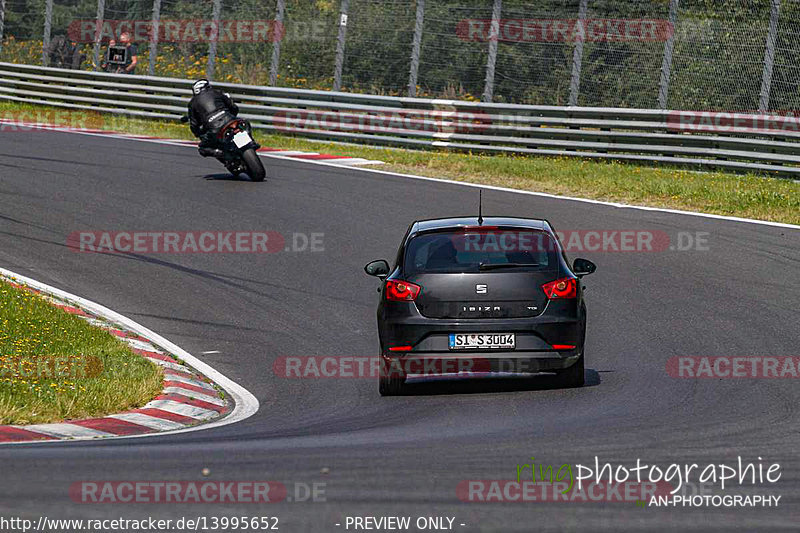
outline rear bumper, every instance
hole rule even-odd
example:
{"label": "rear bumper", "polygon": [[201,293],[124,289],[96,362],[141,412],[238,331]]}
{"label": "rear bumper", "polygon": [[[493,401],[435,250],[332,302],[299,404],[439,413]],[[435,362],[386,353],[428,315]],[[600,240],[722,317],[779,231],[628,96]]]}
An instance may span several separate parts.
{"label": "rear bumper", "polygon": [[[582,352],[585,327],[585,312],[583,307],[576,306],[574,302],[550,302],[543,313],[536,317],[501,319],[443,319],[423,317],[412,302],[399,302],[380,306],[378,314],[378,327],[382,353],[393,356],[445,357],[450,358],[476,357],[511,361],[530,360],[532,365],[557,366],[560,360],[570,356],[570,352],[554,348],[554,346],[575,346],[573,351]],[[506,351],[488,350],[449,350],[449,335],[455,333],[513,333],[516,340],[514,349]],[[391,347],[410,347],[410,351],[401,353],[390,351]]]}
{"label": "rear bumper", "polygon": [[391,352],[382,354],[384,372],[395,376],[455,374],[463,372],[476,373],[492,372],[497,373],[527,373],[554,372],[566,369],[574,364],[580,356],[580,351],[576,349],[567,351],[507,351],[429,352],[422,353],[410,352],[401,353]]}

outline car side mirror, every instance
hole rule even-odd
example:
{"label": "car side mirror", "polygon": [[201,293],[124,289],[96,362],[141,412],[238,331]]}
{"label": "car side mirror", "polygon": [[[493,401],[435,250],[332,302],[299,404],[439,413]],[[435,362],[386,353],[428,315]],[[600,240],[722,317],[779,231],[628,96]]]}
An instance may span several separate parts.
{"label": "car side mirror", "polygon": [[581,277],[591,274],[595,272],[597,268],[595,264],[588,260],[580,258],[576,258],[573,265],[573,271],[576,276]]}
{"label": "car side mirror", "polygon": [[383,280],[389,275],[390,271],[390,266],[386,260],[377,260],[371,262],[364,267],[365,272],[369,275],[377,277]]}

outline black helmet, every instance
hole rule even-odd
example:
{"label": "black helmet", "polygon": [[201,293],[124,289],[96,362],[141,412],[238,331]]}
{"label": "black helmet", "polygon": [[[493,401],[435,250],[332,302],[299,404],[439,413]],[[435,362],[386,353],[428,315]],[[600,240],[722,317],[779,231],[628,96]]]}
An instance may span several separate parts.
{"label": "black helmet", "polygon": [[192,87],[192,91],[194,95],[197,95],[204,91],[211,89],[211,85],[209,80],[205,79],[200,79],[195,82]]}

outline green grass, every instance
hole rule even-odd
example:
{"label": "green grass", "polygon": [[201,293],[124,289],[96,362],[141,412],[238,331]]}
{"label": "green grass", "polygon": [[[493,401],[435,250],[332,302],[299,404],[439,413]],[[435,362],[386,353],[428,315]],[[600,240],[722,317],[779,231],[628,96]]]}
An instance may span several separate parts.
{"label": "green grass", "polygon": [[106,415],[142,406],[159,394],[163,387],[163,376],[160,368],[133,352],[126,344],[107,332],[53,305],[38,295],[0,280],[0,424],[21,424],[44,423]]}
{"label": "green grass", "polygon": [[[702,172],[666,167],[657,168],[627,163],[594,161],[570,158],[512,156],[504,155],[491,156],[440,151],[418,151],[310,141],[302,138],[274,135],[258,135],[259,142],[268,147],[329,153],[384,161],[383,170],[526,190],[641,205],[679,209],[789,223],[800,224],[800,182],[789,179],[715,172]],[[121,116],[78,111],[62,113],[66,122],[104,129],[140,134],[183,139],[192,139],[188,126],[164,121],[134,119]],[[12,116],[22,110],[45,117],[53,114],[52,108],[0,102],[0,117]]]}

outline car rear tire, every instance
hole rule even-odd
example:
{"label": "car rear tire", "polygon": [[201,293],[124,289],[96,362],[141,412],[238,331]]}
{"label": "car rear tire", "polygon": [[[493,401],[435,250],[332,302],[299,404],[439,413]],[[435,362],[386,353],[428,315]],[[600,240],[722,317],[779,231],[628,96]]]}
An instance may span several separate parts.
{"label": "car rear tire", "polygon": [[559,385],[565,388],[573,388],[582,387],[585,383],[585,378],[584,357],[582,353],[578,360],[569,367],[557,373],[557,381]]}
{"label": "car rear tire", "polygon": [[399,365],[394,365],[381,356],[381,374],[379,377],[379,392],[381,396],[395,396],[402,395],[405,390],[406,377],[398,372]]}
{"label": "car rear tire", "polygon": [[263,182],[266,176],[266,172],[262,162],[254,149],[248,149],[242,153],[242,158],[246,167],[248,175],[253,182]]}

